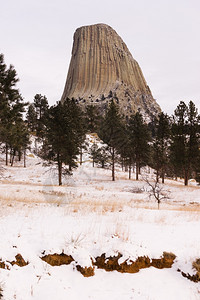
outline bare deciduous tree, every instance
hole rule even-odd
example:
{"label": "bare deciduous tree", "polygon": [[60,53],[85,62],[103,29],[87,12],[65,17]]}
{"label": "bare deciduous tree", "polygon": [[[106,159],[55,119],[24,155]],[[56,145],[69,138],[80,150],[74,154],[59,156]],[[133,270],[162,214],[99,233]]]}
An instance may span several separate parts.
{"label": "bare deciduous tree", "polygon": [[151,180],[151,181],[146,177],[142,179],[147,183],[148,187],[149,185],[148,195],[149,193],[149,198],[151,198],[153,197],[156,201],[158,205],[158,209],[159,209],[161,201],[168,199],[170,199],[169,194],[170,196],[170,191],[165,189],[164,189],[163,185],[162,185],[155,179]]}

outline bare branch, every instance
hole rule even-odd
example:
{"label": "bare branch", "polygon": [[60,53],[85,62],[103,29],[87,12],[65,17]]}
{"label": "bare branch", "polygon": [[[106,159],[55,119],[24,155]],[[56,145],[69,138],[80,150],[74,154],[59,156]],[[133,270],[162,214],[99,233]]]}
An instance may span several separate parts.
{"label": "bare branch", "polygon": [[161,202],[162,201],[166,199],[170,199],[169,195],[170,193],[170,191],[164,189],[163,185],[162,185],[155,179],[154,178],[150,181],[147,176],[142,179],[146,182],[150,189],[148,190],[149,198],[153,198],[152,197],[157,201],[158,205],[158,209],[159,209],[159,205]]}

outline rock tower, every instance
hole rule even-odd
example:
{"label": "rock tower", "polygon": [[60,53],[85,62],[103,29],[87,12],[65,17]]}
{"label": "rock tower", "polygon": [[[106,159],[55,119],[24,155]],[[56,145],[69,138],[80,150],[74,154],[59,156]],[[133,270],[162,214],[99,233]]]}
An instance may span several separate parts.
{"label": "rock tower", "polygon": [[119,104],[121,111],[124,115],[129,115],[138,111],[151,118],[153,115],[157,115],[161,110],[159,106],[154,99],[137,62],[132,56],[126,45],[117,33],[110,26],[103,24],[95,24],[97,25],[83,26],[75,31],[73,44],[72,55],[65,86],[61,101],[63,101],[67,98],[74,98],[79,103],[83,105],[93,104],[99,106],[103,111],[112,98]]}

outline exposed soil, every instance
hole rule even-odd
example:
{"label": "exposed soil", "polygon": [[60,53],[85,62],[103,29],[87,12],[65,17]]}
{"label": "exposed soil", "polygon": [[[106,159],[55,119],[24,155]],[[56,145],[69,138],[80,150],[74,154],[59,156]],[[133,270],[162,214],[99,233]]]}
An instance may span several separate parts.
{"label": "exposed soil", "polygon": [[99,268],[104,269],[107,271],[111,271],[115,270],[119,272],[126,273],[134,273],[139,272],[139,270],[144,268],[148,268],[152,266],[156,268],[162,269],[163,268],[171,268],[172,265],[176,257],[173,253],[168,253],[164,252],[162,257],[159,259],[155,259],[149,260],[151,259],[147,256],[139,257],[134,261],[131,260],[127,261],[127,260],[120,264],[118,262],[119,258],[123,257],[120,253],[116,256],[112,257],[106,257],[104,253],[99,257],[96,258],[96,262],[93,264]]}
{"label": "exposed soil", "polygon": [[28,261],[27,263],[22,256],[20,255],[22,254],[18,254],[15,256],[15,260],[10,262],[8,261],[5,262],[1,261],[0,262],[0,268],[7,269],[9,269],[9,264],[13,265],[11,266],[15,265],[19,265],[17,266],[22,267],[28,265]]}
{"label": "exposed soil", "polygon": [[192,265],[195,270],[196,268],[196,272],[197,271],[195,275],[191,275],[188,273],[186,273],[182,271],[179,269],[176,271],[181,272],[182,276],[194,282],[200,282],[200,260],[199,258],[195,260]]}
{"label": "exposed soil", "polygon": [[79,272],[85,277],[90,277],[95,275],[95,271],[94,273],[95,268],[93,267],[82,267],[79,265],[76,266],[76,267]]}
{"label": "exposed soil", "polygon": [[200,282],[200,277],[198,271],[195,275],[191,275],[188,273],[186,273],[182,271],[179,269],[176,271],[181,272],[182,276],[190,280],[191,281],[196,282],[194,283]]}
{"label": "exposed soil", "polygon": [[[85,277],[90,277],[95,275],[95,267],[109,271],[117,271],[123,273],[137,273],[141,269],[145,268],[154,267],[160,269],[167,268],[171,268],[173,264],[176,257],[173,253],[163,252],[163,256],[158,259],[151,259],[147,256],[138,257],[135,261],[129,260],[125,260],[123,263],[119,264],[119,259],[123,256],[119,252],[117,256],[106,257],[105,253],[100,256],[96,257],[95,261],[92,260],[92,266],[88,267],[83,267],[79,265],[76,265],[76,269]],[[67,255],[63,253],[59,254],[51,254],[45,255],[40,258],[52,266],[68,265],[72,262],[75,261],[71,255]],[[21,255],[22,254],[17,254],[12,262],[6,261],[0,261],[0,268],[6,269],[10,269],[8,265],[17,265],[21,267],[28,265],[28,264]],[[197,271],[195,275],[190,275],[189,273],[185,273],[179,269],[177,271],[181,273],[183,277],[184,277],[194,282],[200,282],[200,259],[193,262],[193,267]]]}
{"label": "exposed soil", "polygon": [[[46,262],[52,266],[68,265],[73,261],[74,261],[73,257],[71,255],[67,255],[63,253],[59,254],[49,254],[42,257],[41,258],[42,260]],[[76,266],[76,267],[79,272],[85,277],[95,276],[93,275],[95,275],[94,271],[94,267],[83,267],[79,265]]]}
{"label": "exposed soil", "polygon": [[[113,271],[115,270],[122,273],[134,273],[139,272],[140,269],[144,268],[148,268],[152,266],[160,269],[165,268],[171,268],[172,265],[176,257],[173,253],[168,253],[164,252],[162,257],[159,259],[154,259],[150,260],[149,256],[138,257],[136,261],[131,260],[127,261],[127,260],[120,264],[119,264],[118,260],[123,256],[120,253],[116,256],[110,257],[106,257],[105,253],[98,257],[96,257],[95,261],[92,261],[93,267],[83,267],[79,265],[76,266],[77,270],[80,271],[83,276],[88,277],[95,275],[95,267],[103,269],[107,271]],[[53,266],[58,266],[64,264],[69,264],[74,260],[71,255],[69,256],[63,253],[59,254],[48,254],[40,258]]]}
{"label": "exposed soil", "polygon": [[42,260],[46,262],[52,266],[59,266],[64,264],[66,265],[70,264],[74,260],[71,255],[67,255],[63,253],[59,254],[46,255],[40,258],[42,259]]}

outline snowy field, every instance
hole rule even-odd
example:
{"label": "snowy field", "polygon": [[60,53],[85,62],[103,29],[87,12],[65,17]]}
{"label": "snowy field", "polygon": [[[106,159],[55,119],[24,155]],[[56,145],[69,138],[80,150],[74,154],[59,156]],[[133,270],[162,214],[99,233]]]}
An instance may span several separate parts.
{"label": "snowy field", "polygon": [[[73,178],[66,178],[62,187],[57,186],[57,178],[55,172],[45,167],[40,159],[30,153],[27,160],[26,170],[17,162],[14,167],[6,167],[0,184],[0,200],[1,204],[0,217],[0,254],[1,262],[6,262],[8,269],[0,269],[0,285],[3,290],[3,299],[32,300],[56,300],[73,299],[115,300],[128,299],[171,300],[176,299],[187,300],[200,299],[200,283],[195,283],[182,276],[178,269],[191,275],[196,274],[196,270],[192,266],[193,262],[200,257],[200,187],[193,182],[187,187],[183,186],[183,181],[166,180],[165,188],[168,192],[170,198],[162,202],[158,211],[155,199],[149,199],[148,186],[141,178],[137,183],[134,179],[128,181],[128,173],[117,170],[115,183],[111,181],[111,171],[94,167],[87,157],[84,162],[74,173]],[[105,253],[106,257],[115,256],[121,253],[120,263],[131,260],[135,261],[138,257],[147,256],[151,259],[161,257],[164,252],[171,252],[175,254],[176,258],[171,268],[159,269],[153,267],[142,269],[137,273],[131,274],[114,271],[110,272],[95,267],[94,276],[85,278],[76,268],[77,264],[83,267],[92,266],[92,260]],[[64,253],[73,257],[74,261],[70,265],[53,266],[40,259],[45,254]],[[24,259],[28,264],[22,267],[15,265],[11,266],[10,262],[14,261],[17,254],[21,254]],[[152,172],[147,169],[142,171],[145,176],[152,176]]]}

